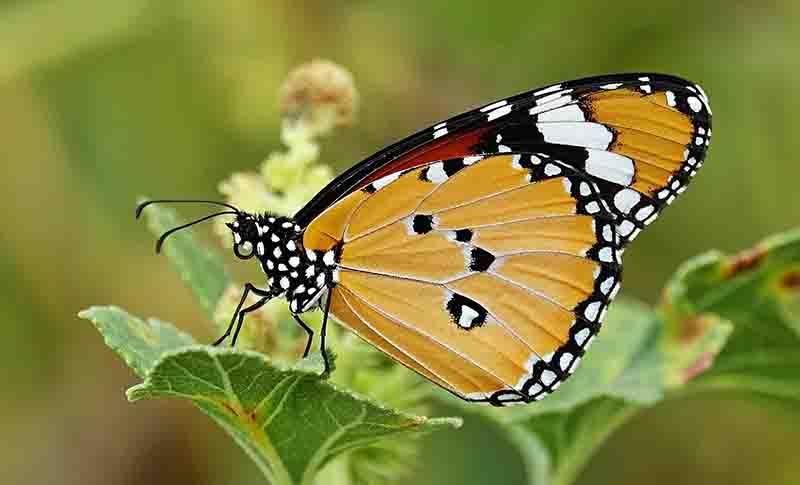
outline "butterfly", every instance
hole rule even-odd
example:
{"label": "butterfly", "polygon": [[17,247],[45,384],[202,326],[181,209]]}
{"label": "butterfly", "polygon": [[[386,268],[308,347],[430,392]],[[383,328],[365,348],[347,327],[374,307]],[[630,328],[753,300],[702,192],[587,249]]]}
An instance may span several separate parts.
{"label": "butterfly", "polygon": [[[503,405],[538,401],[554,391],[574,372],[597,334],[608,308],[621,286],[622,254],[630,242],[682,193],[703,163],[711,136],[711,109],[702,87],[674,76],[646,73],[606,75],[559,83],[490,103],[424,129],[382,150],[343,172],[292,217],[248,213],[223,202],[158,200],[140,204],[136,213],[155,202],[209,202],[229,209],[167,231],[157,242],[157,250],[170,233],[219,215],[235,215],[228,225],[233,238],[233,251],[240,259],[256,258],[266,276],[266,288],[247,283],[226,332],[214,345],[231,336],[234,345],[246,315],[274,298],[284,297],[294,318],[308,336],[304,357],[308,355],[314,333],[300,315],[319,306],[324,312],[319,338],[326,373],[330,369],[324,340],[329,316],[398,362],[466,401]],[[243,306],[251,292],[259,298],[254,304]]]}

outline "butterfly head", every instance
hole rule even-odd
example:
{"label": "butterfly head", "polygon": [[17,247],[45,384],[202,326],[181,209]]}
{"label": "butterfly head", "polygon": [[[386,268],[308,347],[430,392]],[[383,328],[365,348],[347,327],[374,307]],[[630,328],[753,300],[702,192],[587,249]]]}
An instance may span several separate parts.
{"label": "butterfly head", "polygon": [[261,239],[261,234],[262,230],[255,215],[245,212],[239,212],[234,221],[225,224],[231,231],[233,239],[233,250],[235,255],[241,259],[248,259],[252,257],[256,254],[256,247]]}
{"label": "butterfly head", "polygon": [[252,214],[245,212],[240,212],[234,221],[226,224],[231,231],[233,238],[233,250],[237,257],[244,259],[248,259],[254,256],[264,260],[268,259],[272,253],[283,254],[289,257],[300,251],[300,245],[301,229],[292,219],[268,214]]}

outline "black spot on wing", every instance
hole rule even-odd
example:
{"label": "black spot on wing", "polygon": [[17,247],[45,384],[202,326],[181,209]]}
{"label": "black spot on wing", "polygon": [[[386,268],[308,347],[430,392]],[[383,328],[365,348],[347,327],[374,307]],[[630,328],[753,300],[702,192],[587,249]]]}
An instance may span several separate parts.
{"label": "black spot on wing", "polygon": [[470,252],[470,260],[469,269],[478,272],[483,272],[489,269],[489,268],[496,258],[490,252],[478,247],[473,247]]}
{"label": "black spot on wing", "polygon": [[456,231],[455,232],[455,237],[456,241],[466,243],[470,242],[473,236],[473,231],[469,229],[461,229]]}
{"label": "black spot on wing", "polygon": [[415,234],[425,234],[431,231],[433,227],[433,217],[430,215],[424,215],[418,214],[413,217],[412,222],[412,228]]}
{"label": "black spot on wing", "polygon": [[449,178],[462,169],[466,166],[461,158],[456,158],[454,159],[450,159],[443,161],[443,170]]}

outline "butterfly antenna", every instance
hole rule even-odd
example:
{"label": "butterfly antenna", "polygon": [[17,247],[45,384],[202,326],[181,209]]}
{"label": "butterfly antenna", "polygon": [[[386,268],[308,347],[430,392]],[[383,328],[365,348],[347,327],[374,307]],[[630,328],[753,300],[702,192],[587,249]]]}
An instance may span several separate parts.
{"label": "butterfly antenna", "polygon": [[136,208],[135,215],[137,219],[141,216],[142,211],[148,206],[153,204],[168,203],[202,203],[216,205],[230,208],[238,214],[240,210],[234,206],[226,203],[216,201],[208,200],[186,199],[161,199],[159,200],[151,200],[140,203]]}
{"label": "butterfly antenna", "polygon": [[156,253],[160,253],[162,245],[167,237],[172,234],[180,230],[194,225],[215,217],[228,214],[235,215],[240,213],[237,211],[224,211],[209,215],[185,224],[176,227],[167,231],[160,236],[156,243]]}

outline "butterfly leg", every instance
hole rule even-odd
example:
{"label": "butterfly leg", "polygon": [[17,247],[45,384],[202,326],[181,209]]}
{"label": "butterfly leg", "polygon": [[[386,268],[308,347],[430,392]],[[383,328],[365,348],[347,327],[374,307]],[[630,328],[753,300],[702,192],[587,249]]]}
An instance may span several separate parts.
{"label": "butterfly leg", "polygon": [[328,292],[324,313],[323,320],[320,330],[320,347],[321,353],[324,363],[324,370],[322,376],[326,377],[330,374],[331,370],[327,352],[325,344],[327,324],[332,298],[331,289]]}
{"label": "butterfly leg", "polygon": [[297,314],[293,314],[293,317],[300,327],[306,332],[308,337],[307,341],[303,355],[303,359],[307,357],[309,353],[311,344],[313,340],[313,336],[314,332]]}
{"label": "butterfly leg", "polygon": [[[240,329],[243,323],[244,315],[259,308],[272,298],[272,294],[268,291],[257,288],[250,283],[246,283],[244,292],[233,314],[230,322],[224,334],[211,345],[217,346],[223,342],[230,334],[238,317],[238,324],[233,338],[232,345],[234,345]],[[242,307],[250,292],[262,297],[259,302],[244,309]]]}
{"label": "butterfly leg", "polygon": [[260,308],[269,301],[272,297],[265,296],[255,303],[243,309],[239,312],[237,325],[232,339],[231,346],[234,347],[240,331],[242,327],[245,315],[256,310]]}

